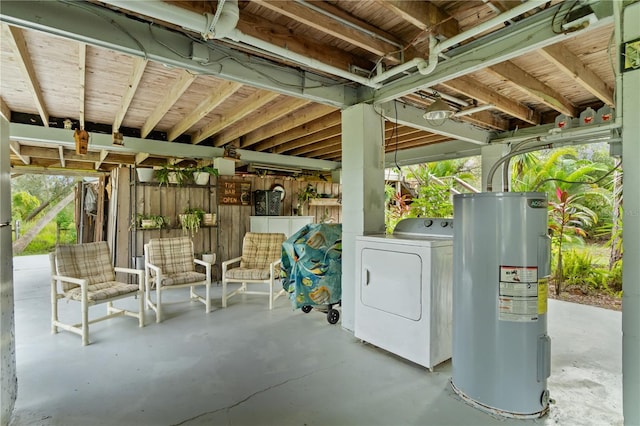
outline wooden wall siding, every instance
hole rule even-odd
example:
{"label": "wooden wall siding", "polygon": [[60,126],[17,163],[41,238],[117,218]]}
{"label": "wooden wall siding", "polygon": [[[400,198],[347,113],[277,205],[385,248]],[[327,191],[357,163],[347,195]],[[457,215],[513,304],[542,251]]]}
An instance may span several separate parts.
{"label": "wooden wall siding", "polygon": [[[160,186],[156,183],[130,183],[135,176],[133,172],[119,174],[120,191],[116,194],[119,207],[116,228],[116,264],[120,266],[133,267],[132,256],[143,256],[143,245],[152,238],[164,238],[180,236],[182,232],[178,222],[178,215],[188,207],[201,208],[207,212],[217,212],[217,226],[211,227],[203,226],[193,238],[195,253],[199,255],[207,250],[217,253],[217,263],[236,257],[241,254],[243,237],[250,229],[250,216],[255,214],[253,203],[245,206],[233,205],[218,205],[217,180],[213,178],[209,186]],[[276,183],[285,187],[285,197],[282,204],[281,215],[293,215],[298,203],[297,193],[309,183],[315,186],[319,194],[329,194],[333,198],[338,198],[341,193],[341,185],[334,183],[319,181],[301,181],[280,177],[235,176],[229,180],[251,183],[251,191],[260,190],[270,190]],[[151,230],[134,229],[130,227],[131,219],[135,213],[160,214],[169,218],[171,225],[169,229]],[[306,206],[305,214],[315,216],[315,222],[319,223],[324,220],[339,224],[342,219],[341,205],[323,206]],[[214,268],[215,276],[219,276],[219,268]]]}

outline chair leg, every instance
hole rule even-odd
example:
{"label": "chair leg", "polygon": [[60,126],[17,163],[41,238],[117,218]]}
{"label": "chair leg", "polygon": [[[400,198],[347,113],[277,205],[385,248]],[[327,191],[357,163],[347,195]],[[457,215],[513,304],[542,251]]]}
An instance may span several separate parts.
{"label": "chair leg", "polygon": [[269,283],[269,310],[272,310],[273,308],[273,279],[271,279]]}
{"label": "chair leg", "polygon": [[58,300],[56,286],[56,282],[52,280],[51,297],[51,307],[52,311],[51,322],[51,330],[52,334],[58,334],[58,328],[55,324],[57,323],[58,319]]}
{"label": "chair leg", "polygon": [[206,287],[206,292],[205,290],[206,298],[206,313],[209,313],[211,310],[211,306],[210,289],[211,283],[209,282],[207,282]]}
{"label": "chair leg", "polygon": [[139,294],[138,298],[139,300],[139,316],[138,314],[139,320],[139,327],[144,327],[145,323],[145,307],[146,303],[144,299],[144,294]]}
{"label": "chair leg", "polygon": [[156,289],[156,322],[159,323],[161,322],[162,307],[161,298],[161,286],[157,284]]}
{"label": "chair leg", "polygon": [[82,316],[82,325],[81,323],[82,331],[82,345],[84,346],[88,345],[89,341],[88,334],[88,307],[87,298],[83,297],[81,302]]}
{"label": "chair leg", "polygon": [[227,295],[226,297],[227,289],[227,281],[225,277],[223,275],[222,284],[222,307],[225,308],[227,307]]}

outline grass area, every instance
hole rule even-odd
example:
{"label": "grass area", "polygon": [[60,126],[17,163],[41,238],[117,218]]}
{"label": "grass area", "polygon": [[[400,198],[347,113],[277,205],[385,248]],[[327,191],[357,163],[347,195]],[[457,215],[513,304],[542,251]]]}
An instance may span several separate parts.
{"label": "grass area", "polygon": [[[23,252],[17,255],[22,256],[40,254],[45,254],[50,252],[55,248],[57,228],[56,223],[53,221],[46,225],[30,243]],[[76,243],[76,235],[75,224],[71,223],[67,230],[62,230],[60,234],[60,243],[67,244],[71,244]],[[21,234],[24,235],[33,225],[33,223],[27,223],[22,225]]]}

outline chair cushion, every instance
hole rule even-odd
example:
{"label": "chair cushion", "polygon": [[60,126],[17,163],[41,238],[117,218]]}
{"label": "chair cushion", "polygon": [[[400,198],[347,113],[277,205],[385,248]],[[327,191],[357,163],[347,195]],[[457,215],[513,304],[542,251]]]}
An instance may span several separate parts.
{"label": "chair cushion", "polygon": [[245,234],[243,241],[243,245],[242,258],[240,264],[240,268],[251,269],[268,269],[271,263],[281,258],[282,244],[286,239],[285,233],[254,233],[250,232]]}
{"label": "chair cushion", "polygon": [[[93,284],[115,281],[115,272],[111,262],[111,257],[108,245],[104,240],[100,242],[88,243],[73,245],[58,245],[56,248],[56,258],[57,274],[87,280],[90,285]],[[77,287],[77,285],[63,282],[63,291],[67,291]]]}
{"label": "chair cushion", "polygon": [[[88,301],[92,303],[122,295],[137,292],[139,289],[138,285],[134,284],[126,284],[114,281],[109,281],[88,285]],[[81,301],[82,298],[81,293],[81,289],[78,285],[68,291],[65,291],[66,298],[72,300]]]}
{"label": "chair cushion", "polygon": [[195,272],[185,272],[169,275],[163,275],[162,286],[167,286],[184,284],[201,282],[206,280],[206,274]]}
{"label": "chair cushion", "polygon": [[[231,280],[270,280],[270,272],[269,268],[263,269],[253,269],[247,268],[240,267],[227,270],[225,277]],[[276,280],[279,276],[278,267],[274,275],[275,275]]]}
{"label": "chair cushion", "polygon": [[169,276],[189,272],[195,272],[194,255],[192,242],[189,237],[177,237],[175,238],[170,238],[150,239],[148,245],[149,262],[154,265],[159,266],[162,270],[163,275]]}

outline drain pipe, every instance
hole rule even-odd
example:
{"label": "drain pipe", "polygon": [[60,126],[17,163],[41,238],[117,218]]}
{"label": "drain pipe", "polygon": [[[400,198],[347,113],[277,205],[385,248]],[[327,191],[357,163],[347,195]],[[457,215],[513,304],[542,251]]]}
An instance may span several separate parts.
{"label": "drain pipe", "polygon": [[479,25],[437,44],[434,37],[430,35],[430,46],[429,59],[417,58],[395,67],[372,78],[363,77],[280,47],[243,33],[235,27],[239,18],[238,0],[228,0],[220,2],[216,15],[219,19],[209,13],[202,15],[159,0],[134,1],[128,0],[102,0],[106,4],[178,25],[190,31],[198,31],[205,40],[228,38],[232,40],[242,42],[282,57],[342,78],[376,89],[382,88],[382,82],[392,77],[415,67],[421,75],[427,75],[433,72],[438,62],[438,55],[442,52],[503,22],[509,20],[544,4],[548,0],[530,0]]}

